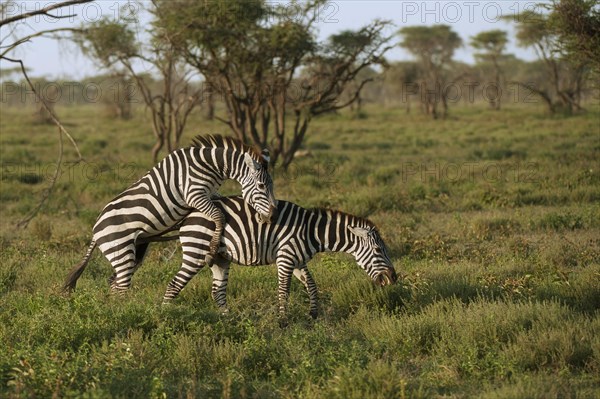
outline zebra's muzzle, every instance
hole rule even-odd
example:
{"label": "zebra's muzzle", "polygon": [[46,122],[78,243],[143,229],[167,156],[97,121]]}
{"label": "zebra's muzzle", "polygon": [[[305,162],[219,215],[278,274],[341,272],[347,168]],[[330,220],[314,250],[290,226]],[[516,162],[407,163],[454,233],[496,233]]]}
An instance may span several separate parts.
{"label": "zebra's muzzle", "polygon": [[277,220],[279,213],[278,207],[276,206],[272,206],[270,209],[270,222],[274,222]]}
{"label": "zebra's muzzle", "polygon": [[384,286],[391,285],[395,284],[397,280],[397,276],[395,270],[391,268],[377,275],[374,281],[378,285],[383,287]]}
{"label": "zebra's muzzle", "polygon": [[264,214],[260,213],[258,214],[258,218],[261,223],[266,223],[268,224],[276,221],[278,216],[278,209],[275,207],[271,207],[268,214]]}
{"label": "zebra's muzzle", "polygon": [[279,213],[277,207],[272,205],[269,209],[269,213],[265,214],[259,213],[258,218],[259,216],[259,221],[262,223],[272,223],[276,221]]}

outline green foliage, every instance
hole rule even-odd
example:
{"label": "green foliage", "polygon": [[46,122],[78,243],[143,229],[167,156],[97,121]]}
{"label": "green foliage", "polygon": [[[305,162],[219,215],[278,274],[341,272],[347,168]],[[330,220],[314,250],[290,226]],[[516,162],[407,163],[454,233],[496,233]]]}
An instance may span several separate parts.
{"label": "green foliage", "polygon": [[565,214],[552,212],[547,214],[538,222],[540,227],[545,228],[550,228],[556,230],[569,229],[573,230],[575,229],[579,229],[583,227],[583,221],[580,215]]}
{"label": "green foliage", "polygon": [[597,51],[600,46],[600,9],[597,2],[593,0],[556,0],[553,5],[550,17],[550,23],[553,29],[559,37],[559,46],[564,53],[575,62],[586,64],[590,63],[596,74],[596,78],[600,73],[600,52]]}
{"label": "green foliage", "polygon": [[135,33],[126,21],[111,21],[107,17],[86,26],[82,33],[78,33],[74,38],[84,53],[97,60],[103,63],[105,67],[109,67],[119,60],[124,59],[129,59],[138,55],[139,51]]}
{"label": "green foliage", "polygon": [[[54,127],[33,125],[25,111],[3,108],[0,120],[0,157],[3,161],[0,191],[0,397],[130,397],[423,398],[436,397],[531,398],[566,397],[596,398],[600,392],[600,316],[600,227],[597,112],[565,118],[537,117],[540,107],[506,106],[501,113],[482,107],[458,108],[454,117],[441,123],[395,109],[367,107],[370,119],[353,119],[348,112],[315,118],[307,142],[311,155],[297,159],[286,173],[274,170],[278,197],[307,206],[326,206],[368,215],[383,233],[401,282],[384,290],[374,286],[349,255],[320,254],[308,264],[319,287],[320,318],[314,322],[307,317],[308,297],[299,282],[292,283],[288,328],[280,329],[277,318],[277,275],[274,267],[232,267],[228,292],[230,314],[221,315],[210,297],[210,271],[202,270],[171,306],[160,306],[161,295],[181,262],[177,243],[152,246],[142,267],[135,273],[132,289],[121,298],[110,295],[106,279],[112,274],[107,261],[96,252],[73,295],[63,297],[58,290],[69,268],[82,258],[98,210],[150,167],[141,113],[127,121],[108,119],[92,107],[61,108],[83,150],[87,162],[66,168],[43,213],[24,232],[13,225],[35,205],[47,181],[29,184],[19,176],[31,174],[45,177],[56,156],[50,142],[57,135]],[[218,131],[218,125],[192,114],[186,141],[199,131]],[[226,185],[225,193],[239,193],[237,185]]]}
{"label": "green foliage", "polygon": [[[316,27],[320,7],[325,3],[321,0],[293,4],[294,15],[290,17],[290,7],[260,0],[248,1],[199,2],[190,0],[154,2],[154,25],[165,33],[188,64],[200,73],[227,105],[225,117],[220,118],[239,139],[263,147],[269,147],[273,164],[280,162],[285,169],[289,166],[302,143],[313,116],[350,106],[357,99],[363,86],[372,78],[358,74],[372,64],[380,63],[383,56],[391,47],[387,44],[390,39],[383,34],[389,22],[376,20],[356,31],[346,31],[332,36],[324,43],[318,43]],[[340,100],[341,94],[352,85],[350,100]],[[286,123],[286,119],[291,119],[293,123]]]}
{"label": "green foliage", "polygon": [[462,45],[462,40],[458,34],[452,30],[450,26],[444,25],[435,25],[430,27],[424,26],[411,26],[400,29],[399,33],[403,38],[400,44],[416,56],[421,58],[426,65],[433,65],[439,68],[451,60],[455,50]]}
{"label": "green foliage", "polygon": [[507,32],[500,30],[493,30],[489,31],[484,31],[479,33],[471,39],[470,43],[474,48],[479,49],[486,50],[492,53],[501,53],[504,49],[508,41]]}
{"label": "green foliage", "polygon": [[517,29],[516,37],[519,44],[524,47],[528,47],[538,44],[538,45],[547,46],[545,43],[553,39],[553,34],[548,23],[548,15],[528,10],[516,16],[504,17],[510,21],[514,18],[517,23],[516,25]]}

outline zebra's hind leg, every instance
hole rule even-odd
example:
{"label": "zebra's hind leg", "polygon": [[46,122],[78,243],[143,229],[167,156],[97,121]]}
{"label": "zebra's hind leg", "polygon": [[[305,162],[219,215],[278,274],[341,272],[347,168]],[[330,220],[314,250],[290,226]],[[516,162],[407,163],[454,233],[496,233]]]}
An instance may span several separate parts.
{"label": "zebra's hind leg", "polygon": [[227,313],[228,311],[226,300],[226,292],[228,280],[230,261],[227,260],[221,257],[217,257],[214,264],[210,267],[213,275],[212,287],[211,291],[212,297],[222,313]]}
{"label": "zebra's hind leg", "polygon": [[111,289],[113,293],[124,293],[130,287],[132,276],[135,270],[136,260],[136,249],[134,237],[123,240],[119,244],[110,243],[100,244],[99,247],[102,252],[111,264],[114,270],[113,277],[109,280]]}
{"label": "zebra's hind leg", "polygon": [[145,243],[141,244],[137,244],[136,247],[135,261],[134,272],[140,267],[147,253],[147,250],[150,244],[151,243]]}
{"label": "zebra's hind leg", "polygon": [[300,280],[305,287],[309,296],[309,315],[314,319],[316,319],[318,315],[318,290],[313,278],[306,265],[304,264],[293,271],[294,276],[299,280]]}
{"label": "zebra's hind leg", "polygon": [[183,258],[181,267],[177,273],[168,285],[163,298],[163,304],[169,303],[177,297],[181,291],[187,284],[206,264],[205,258],[208,251],[202,240],[196,243],[194,237],[189,237],[191,241],[187,241],[182,235],[182,246]]}
{"label": "zebra's hind leg", "polygon": [[[139,244],[135,246],[135,260],[132,275],[140,267],[147,252],[148,247],[150,243],[145,243],[143,244]],[[116,271],[108,278],[109,285],[112,287],[113,283],[116,278]]]}

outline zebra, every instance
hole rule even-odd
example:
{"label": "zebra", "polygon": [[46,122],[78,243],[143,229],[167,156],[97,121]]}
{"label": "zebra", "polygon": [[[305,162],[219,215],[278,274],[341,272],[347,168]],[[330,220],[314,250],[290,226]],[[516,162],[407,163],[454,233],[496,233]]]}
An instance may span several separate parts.
{"label": "zebra", "polygon": [[[350,253],[354,256],[358,264],[377,285],[384,286],[394,284],[397,280],[397,276],[386,250],[385,244],[374,224],[369,220],[339,211],[320,208],[307,209],[288,201],[278,200],[278,217],[269,224],[260,223],[259,216],[240,196],[218,198],[214,202],[225,214],[225,225],[218,254],[211,268],[213,274],[212,297],[223,312],[227,312],[226,293],[230,262],[242,265],[255,266],[277,263],[279,315],[285,317],[292,274],[301,281],[309,295],[310,316],[315,319],[318,314],[317,287],[306,264],[316,253],[329,251]],[[182,244],[183,262],[180,269],[170,283],[164,296],[166,302],[172,301],[198,271],[206,265],[205,257],[209,252],[209,242],[215,228],[215,223],[198,212],[191,212],[179,226],[179,238]],[[163,241],[177,239],[177,235],[176,236],[147,237],[147,241]]]}
{"label": "zebra", "polygon": [[69,291],[75,288],[77,280],[85,268],[95,247],[99,247],[114,269],[113,275],[109,281],[113,292],[123,292],[129,288],[133,274],[144,258],[149,243],[144,243],[144,237],[167,232],[193,210],[214,222],[215,226],[210,242],[206,262],[211,265],[218,248],[223,227],[224,216],[218,206],[214,204],[211,197],[226,179],[236,179],[242,186],[243,199],[260,215],[261,222],[268,222],[275,214],[277,207],[273,191],[273,183],[268,170],[269,155],[267,150],[260,152],[236,140],[218,135],[196,136],[191,146],[174,151],[103,208],[93,228],[93,236],[86,254],[81,262],[72,268],[64,284],[64,290]]}

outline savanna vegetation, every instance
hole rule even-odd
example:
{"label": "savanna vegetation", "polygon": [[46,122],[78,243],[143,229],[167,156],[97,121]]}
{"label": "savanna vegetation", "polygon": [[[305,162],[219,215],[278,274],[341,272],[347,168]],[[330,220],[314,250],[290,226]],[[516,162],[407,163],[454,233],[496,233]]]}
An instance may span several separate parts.
{"label": "savanna vegetation", "polygon": [[[515,24],[518,44],[535,50],[539,60],[527,63],[506,52],[507,32],[496,28],[464,39],[448,25],[391,28],[387,21],[373,21],[357,31],[342,31],[318,43],[310,13],[327,2],[309,2],[297,10],[303,17],[289,22],[284,8],[263,2],[127,2],[125,12],[136,4],[146,5],[152,17],[143,28],[130,10],[125,18],[26,33],[19,29],[39,15],[56,20],[75,17],[57,10],[92,0],[68,0],[25,13],[14,0],[0,4],[1,50],[2,69],[0,126],[0,397],[19,398],[39,397],[406,398],[444,397],[521,398],[595,398],[600,396],[600,118],[597,87],[600,16],[594,0],[556,0],[540,12],[529,11],[507,19]],[[166,286],[181,263],[178,243],[155,243],[125,296],[111,296],[107,281],[113,270],[98,252],[71,296],[59,292],[68,270],[83,257],[95,218],[106,203],[154,165],[154,160],[202,133],[226,133],[270,148],[279,160],[273,172],[277,197],[306,206],[332,207],[370,218],[379,226],[401,280],[396,285],[382,289],[374,286],[348,255],[323,253],[308,264],[319,287],[322,314],[316,322],[308,318],[308,297],[298,282],[293,283],[288,327],[278,327],[275,267],[233,267],[228,292],[230,314],[221,315],[210,297],[211,274],[204,269],[169,307],[159,305]],[[61,35],[76,40],[82,51],[100,65],[99,75],[75,82],[29,77],[16,49],[37,37]],[[472,66],[454,59],[455,49],[468,44],[477,54]],[[391,62],[383,57],[393,45],[409,50],[414,59]],[[222,188],[222,195],[240,192],[231,182]],[[149,29],[146,42],[132,32]],[[148,70],[135,69],[142,59]]]}
{"label": "savanna vegetation", "polygon": [[[568,117],[544,115],[543,104],[504,104],[500,113],[483,104],[456,108],[445,120],[434,120],[424,114],[408,113],[395,107],[367,106],[359,119],[350,111],[316,117],[304,147],[310,155],[297,158],[286,171],[274,170],[277,197],[308,206],[328,206],[370,217],[380,228],[402,280],[395,286],[377,289],[348,256],[323,254],[309,264],[320,290],[321,316],[316,322],[309,321],[307,296],[298,282],[293,282],[289,326],[282,330],[277,323],[275,267],[233,267],[229,288],[230,315],[221,315],[210,298],[210,273],[203,269],[171,307],[159,305],[167,283],[179,266],[180,254],[177,243],[155,244],[125,297],[110,296],[107,281],[112,268],[97,252],[72,296],[61,295],[60,287],[69,268],[83,257],[94,219],[107,201],[152,166],[145,113],[135,112],[130,120],[113,119],[93,106],[62,107],[59,112],[75,134],[86,162],[74,164],[65,163],[52,196],[27,229],[15,229],[15,223],[35,208],[55,169],[56,128],[31,119],[32,109],[3,108],[0,120],[1,137],[0,397],[193,397],[416,398],[420,397],[553,398],[595,398],[600,392],[600,186],[598,112],[593,104],[588,112]],[[197,133],[222,131],[222,125],[192,113],[183,143]],[[77,158],[74,150],[65,145],[65,160]],[[223,193],[237,193],[235,185],[226,185]]]}

